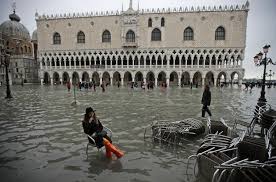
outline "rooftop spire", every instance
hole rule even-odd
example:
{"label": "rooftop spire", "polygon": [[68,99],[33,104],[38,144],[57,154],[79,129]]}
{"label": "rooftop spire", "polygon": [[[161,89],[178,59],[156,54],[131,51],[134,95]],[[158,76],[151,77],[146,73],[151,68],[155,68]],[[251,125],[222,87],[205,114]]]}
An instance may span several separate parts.
{"label": "rooftop spire", "polygon": [[129,9],[133,9],[132,6],[132,0],[130,0],[129,7]]}
{"label": "rooftop spire", "polygon": [[16,7],[16,3],[14,1],[12,4],[13,14],[10,14],[9,16],[10,20],[19,22],[20,21],[20,17],[19,16],[15,14]]}
{"label": "rooftop spire", "polygon": [[16,7],[16,2],[13,2],[12,5],[13,12],[15,13]]}

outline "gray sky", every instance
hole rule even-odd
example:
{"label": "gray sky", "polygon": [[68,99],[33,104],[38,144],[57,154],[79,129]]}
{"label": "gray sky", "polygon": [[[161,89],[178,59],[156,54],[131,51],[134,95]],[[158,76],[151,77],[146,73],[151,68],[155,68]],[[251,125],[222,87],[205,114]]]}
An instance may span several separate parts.
{"label": "gray sky", "polygon": [[[263,70],[263,66],[259,67],[256,67],[253,62],[253,57],[260,51],[265,44],[270,44],[271,46],[268,56],[276,62],[276,24],[274,18],[276,18],[276,0],[249,0],[250,4],[250,10],[248,15],[247,34],[247,39],[246,37],[247,44],[245,52],[245,58],[242,66],[245,68],[245,78],[261,78]],[[84,12],[113,10],[121,10],[123,3],[124,11],[129,6],[129,0],[55,0],[15,0],[16,4],[16,12],[20,17],[22,22],[30,32],[30,35],[36,28],[35,16],[36,9],[39,14],[60,14],[76,12]],[[140,9],[155,8],[168,8],[192,6],[227,5],[244,4],[247,0],[172,0],[139,0]],[[0,0],[0,24],[8,19],[8,15],[12,13],[12,9],[11,5],[14,0]],[[269,65],[267,69],[275,72],[274,80],[276,78],[276,65]],[[133,0],[133,8],[137,9],[138,0]]]}

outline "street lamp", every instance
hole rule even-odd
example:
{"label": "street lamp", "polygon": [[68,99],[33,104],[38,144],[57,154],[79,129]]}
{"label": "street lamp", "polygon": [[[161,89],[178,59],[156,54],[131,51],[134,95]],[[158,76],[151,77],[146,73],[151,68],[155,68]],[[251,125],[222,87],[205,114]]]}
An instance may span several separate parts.
{"label": "street lamp", "polygon": [[5,67],[6,81],[6,88],[7,86],[6,95],[7,95],[6,98],[12,98],[9,82],[8,69],[10,62],[10,53],[12,53],[8,50],[3,48],[1,48],[1,63],[0,65]]}
{"label": "street lamp", "polygon": [[274,76],[275,73],[273,72],[272,74],[272,70],[269,70],[269,74],[266,76],[270,77],[270,80],[268,88],[271,88],[272,82],[271,81],[271,77]]}
{"label": "street lamp", "polygon": [[[270,64],[276,65],[276,63],[272,62],[272,60],[271,58],[267,58],[267,54],[270,47],[270,45],[265,45],[263,48],[263,52],[258,53],[255,57],[254,55],[254,62],[256,66],[260,66],[264,65],[264,70],[263,74],[262,83],[261,95],[258,101],[257,105],[260,107],[264,106],[267,101],[266,102],[265,94],[265,90],[266,74],[266,67],[269,63]],[[263,54],[264,52],[265,57],[263,59]]]}

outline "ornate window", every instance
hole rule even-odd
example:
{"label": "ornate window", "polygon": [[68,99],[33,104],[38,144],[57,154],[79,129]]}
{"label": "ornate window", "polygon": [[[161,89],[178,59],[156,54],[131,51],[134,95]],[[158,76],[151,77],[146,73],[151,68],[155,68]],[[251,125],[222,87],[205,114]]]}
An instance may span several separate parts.
{"label": "ornate window", "polygon": [[161,19],[161,27],[164,27],[165,25],[165,20],[163,16]]}
{"label": "ornate window", "polygon": [[61,44],[61,38],[60,34],[56,32],[55,34],[54,32],[53,39],[53,44]]}
{"label": "ornate window", "polygon": [[224,28],[220,26],[220,27],[217,28],[215,32],[215,40],[225,40],[225,29]]}
{"label": "ornate window", "polygon": [[194,40],[194,36],[193,29],[191,27],[187,27],[184,31],[184,40]]}
{"label": "ornate window", "polygon": [[126,42],[135,42],[135,33],[131,30],[129,30],[126,35]]}
{"label": "ornate window", "polygon": [[150,17],[148,20],[148,27],[152,27],[152,19]]}
{"label": "ornate window", "polygon": [[154,41],[161,41],[161,31],[157,28],[156,28],[152,31],[151,36],[151,40]]}
{"label": "ornate window", "polygon": [[77,43],[85,43],[85,35],[81,30],[79,33],[78,31],[77,38]]}
{"label": "ornate window", "polygon": [[109,31],[107,30],[105,30],[102,35],[102,42],[111,42],[111,35]]}

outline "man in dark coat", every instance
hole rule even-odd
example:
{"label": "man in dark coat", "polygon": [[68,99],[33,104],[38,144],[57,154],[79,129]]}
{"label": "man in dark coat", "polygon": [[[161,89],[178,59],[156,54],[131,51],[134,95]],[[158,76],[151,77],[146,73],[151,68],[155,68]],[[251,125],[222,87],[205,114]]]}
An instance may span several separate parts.
{"label": "man in dark coat", "polygon": [[205,111],[206,113],[206,110],[209,115],[209,116],[213,116],[212,115],[208,107],[209,105],[210,107],[211,99],[211,94],[210,89],[208,85],[206,85],[203,93],[201,103],[203,104],[202,111],[202,117],[205,117]]}

